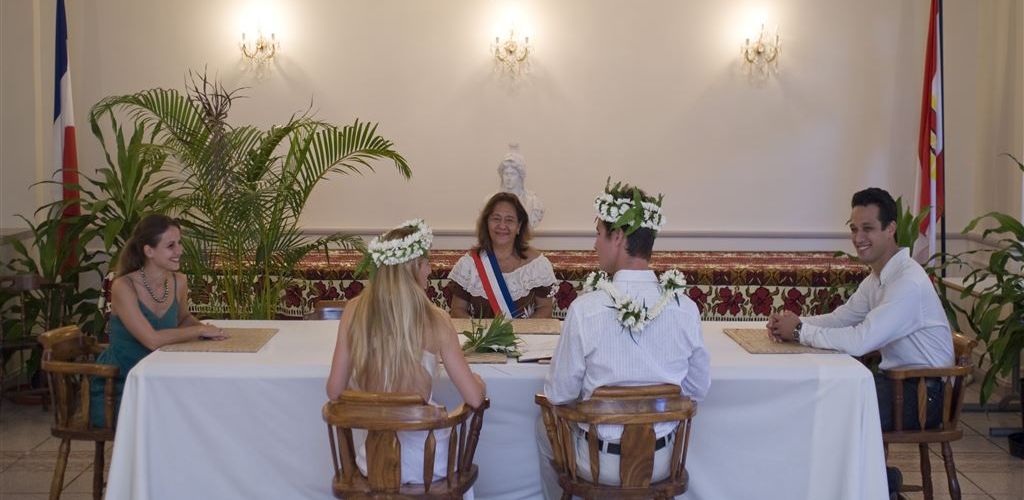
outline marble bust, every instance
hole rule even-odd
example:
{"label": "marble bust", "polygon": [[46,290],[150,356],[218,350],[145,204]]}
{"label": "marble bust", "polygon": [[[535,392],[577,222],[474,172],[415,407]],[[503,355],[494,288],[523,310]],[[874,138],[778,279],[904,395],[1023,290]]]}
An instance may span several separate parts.
{"label": "marble bust", "polygon": [[500,181],[499,191],[515,194],[523,205],[528,214],[531,229],[536,228],[543,218],[544,214],[544,206],[534,192],[526,190],[524,186],[526,175],[525,159],[519,151],[518,144],[509,144],[509,151],[499,164],[497,171]]}

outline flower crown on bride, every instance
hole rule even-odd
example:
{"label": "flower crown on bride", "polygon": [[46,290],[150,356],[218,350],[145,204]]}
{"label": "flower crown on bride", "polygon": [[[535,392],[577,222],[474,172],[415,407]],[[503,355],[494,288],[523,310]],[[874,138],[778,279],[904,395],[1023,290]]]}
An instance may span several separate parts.
{"label": "flower crown on bride", "polygon": [[403,222],[398,228],[414,227],[416,231],[400,239],[382,240],[380,236],[374,238],[368,246],[369,255],[376,267],[401,264],[427,254],[431,246],[433,237],[432,231],[421,218]]}

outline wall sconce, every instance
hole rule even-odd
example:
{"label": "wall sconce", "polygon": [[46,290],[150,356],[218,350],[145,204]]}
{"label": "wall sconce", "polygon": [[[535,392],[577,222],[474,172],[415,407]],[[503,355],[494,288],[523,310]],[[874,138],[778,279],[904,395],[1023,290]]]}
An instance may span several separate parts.
{"label": "wall sconce", "polygon": [[257,30],[257,39],[251,42],[247,42],[245,33],[243,31],[241,41],[239,45],[243,56],[247,60],[254,66],[261,66],[269,63],[274,57],[281,44],[276,40],[275,34],[271,33],[270,38],[264,37],[261,30]]}
{"label": "wall sconce", "polygon": [[508,71],[514,75],[523,72],[528,66],[528,59],[530,52],[529,37],[517,38],[514,29],[510,29],[509,34],[505,40],[501,40],[498,36],[494,38],[493,51],[496,63],[502,65]]}
{"label": "wall sconce", "polygon": [[748,37],[741,48],[741,53],[749,72],[755,70],[763,76],[767,76],[771,72],[777,71],[777,63],[781,48],[781,41],[778,28],[777,26],[774,34],[767,33],[763,22],[760,31],[756,39],[753,43]]}

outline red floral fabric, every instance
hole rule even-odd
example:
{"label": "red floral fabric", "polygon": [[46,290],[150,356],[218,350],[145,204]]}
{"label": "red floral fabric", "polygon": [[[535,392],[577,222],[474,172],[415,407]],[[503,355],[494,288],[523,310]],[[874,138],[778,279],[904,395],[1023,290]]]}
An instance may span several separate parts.
{"label": "red floral fabric", "polygon": [[[697,305],[705,320],[763,319],[774,311],[787,310],[806,315],[827,313],[842,304],[868,272],[868,268],[847,258],[827,252],[680,252],[654,252],[650,265],[657,273],[676,268],[685,275],[689,287],[686,293]],[[281,301],[279,316],[286,318],[300,318],[311,309],[316,300],[352,299],[362,291],[366,282],[355,279],[353,272],[362,255],[351,250],[311,253],[296,269],[295,282],[287,287]],[[556,317],[564,317],[565,312],[581,291],[582,281],[588,273],[598,268],[596,253],[592,251],[549,251],[544,254],[551,261],[558,283],[553,294]],[[447,277],[452,267],[465,251],[434,249],[431,253],[432,272],[427,292],[432,301],[445,308],[450,304],[452,293]],[[192,284],[192,311],[209,316],[222,314],[223,294],[218,292],[215,280],[208,276],[196,278]]]}

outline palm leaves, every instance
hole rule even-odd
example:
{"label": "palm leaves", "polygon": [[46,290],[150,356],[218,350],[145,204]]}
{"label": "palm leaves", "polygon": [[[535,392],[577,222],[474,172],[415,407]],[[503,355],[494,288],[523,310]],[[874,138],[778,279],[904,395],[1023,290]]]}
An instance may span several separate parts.
{"label": "palm leaves", "polygon": [[105,98],[93,108],[92,117],[120,110],[151,132],[177,166],[183,194],[182,213],[187,229],[185,264],[190,273],[205,273],[215,268],[214,284],[230,318],[273,318],[285,288],[292,283],[295,265],[312,250],[333,246],[361,248],[361,239],[339,233],[313,238],[305,237],[298,226],[299,218],[316,185],[328,175],[374,171],[372,161],[390,159],[403,178],[412,176],[406,160],[393,148],[393,143],[377,134],[377,125],[360,121],[341,127],[313,119],[307,114],[292,115],[286,123],[261,130],[252,126],[233,127],[227,123],[228,112],[239,91],[229,91],[202,75],[193,75],[187,95],[171,89],[152,89],[129,95]]}
{"label": "palm leaves", "polygon": [[[85,245],[95,234],[92,215],[62,216],[66,204],[63,200],[42,206],[37,212],[45,212],[46,216],[38,224],[23,216],[18,215],[28,227],[32,237],[28,246],[17,238],[9,238],[4,242],[11,245],[13,256],[4,266],[15,273],[37,275],[41,277],[44,284],[41,289],[30,292],[22,303],[15,307],[13,313],[24,318],[25,326],[21,321],[11,322],[5,318],[3,330],[3,341],[30,335],[35,331],[41,331],[70,323],[80,324],[85,331],[96,333],[102,330],[103,318],[93,303],[99,296],[99,290],[90,288],[79,290],[79,277],[95,271],[100,276],[99,252],[88,250]],[[77,239],[76,244],[68,244],[73,239]]]}
{"label": "palm leaves", "polygon": [[911,255],[914,255],[914,245],[919,237],[921,224],[928,215],[931,209],[925,208],[915,216],[912,210],[912,206],[908,204],[905,209],[903,205],[902,197],[898,197],[896,201],[897,217],[896,222],[896,233],[895,238],[898,246],[908,248]]}
{"label": "palm leaves", "polygon": [[[965,309],[946,298],[944,282],[939,281],[940,294],[952,326],[959,330],[956,312],[963,314],[971,328],[985,344],[986,352],[982,362],[988,357],[989,365],[981,387],[981,402],[987,401],[995,386],[997,375],[1007,375],[1020,358],[1020,354],[1024,347],[1024,224],[1013,217],[999,212],[990,212],[971,221],[963,232],[968,234],[984,222],[991,224],[981,233],[984,238],[997,237],[997,248],[967,251],[951,257],[949,265],[964,266],[971,270],[964,279],[964,289],[960,296],[962,300],[974,295],[974,299],[969,308]],[[1024,165],[1014,156],[1007,154],[1015,163],[1024,173]]]}
{"label": "palm leaves", "polygon": [[[101,115],[91,114],[89,126],[103,149],[107,166],[97,169],[97,177],[87,177],[92,188],[80,185],[84,209],[95,217],[94,225],[99,228],[104,245],[112,263],[117,261],[118,255],[138,221],[147,214],[172,212],[180,204],[176,196],[177,180],[161,175],[169,154],[165,148],[151,143],[153,132],[147,136],[144,124],[135,123],[130,138],[126,139],[125,133],[112,112]],[[101,119],[105,116],[114,134],[114,156],[112,157],[101,126]]]}
{"label": "palm leaves", "polygon": [[521,354],[517,347],[523,342],[514,334],[512,322],[499,312],[485,328],[482,320],[472,320],[471,325],[471,330],[462,332],[466,339],[462,347],[464,353],[484,353],[499,352],[515,357]]}

